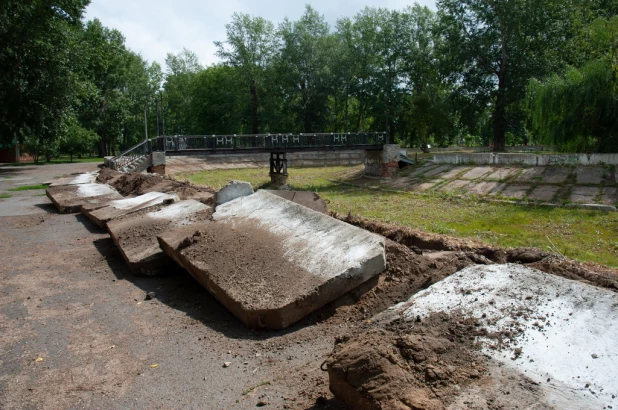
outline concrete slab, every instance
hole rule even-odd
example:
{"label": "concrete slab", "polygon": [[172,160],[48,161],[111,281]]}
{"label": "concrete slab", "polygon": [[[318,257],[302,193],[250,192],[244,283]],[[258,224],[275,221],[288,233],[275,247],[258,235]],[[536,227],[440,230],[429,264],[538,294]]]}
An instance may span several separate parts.
{"label": "concrete slab", "polygon": [[468,166],[457,166],[442,174],[438,175],[439,178],[447,179],[451,179],[456,177],[459,174],[466,170],[470,169],[470,167]]}
{"label": "concrete slab", "polygon": [[471,184],[468,188],[468,192],[473,194],[482,195],[495,195],[501,191],[506,187],[506,183],[490,182],[484,181],[479,183]]}
{"label": "concrete slab", "polygon": [[159,205],[115,218],[107,223],[108,232],[127,263],[136,275],[153,276],[169,272],[173,262],[160,248],[156,236],[167,231],[177,229],[183,226],[208,220],[212,212],[212,208],[196,200],[185,200],[168,205]]}
{"label": "concrete slab", "polygon": [[475,167],[469,171],[464,174],[461,178],[462,179],[469,179],[467,180],[477,179],[482,177],[490,172],[492,172],[494,169],[490,167]]}
{"label": "concrete slab", "polygon": [[115,218],[135,212],[152,206],[166,204],[171,204],[180,200],[176,194],[169,194],[158,192],[151,192],[132,198],[127,198],[119,200],[110,201],[106,206],[95,210],[85,211],[86,208],[82,207],[82,213],[86,215],[93,222],[100,227],[104,229],[109,221]]}
{"label": "concrete slab", "polygon": [[60,213],[80,212],[82,205],[88,205],[91,209],[105,206],[109,201],[116,200],[124,198],[115,189],[108,185],[104,184],[81,184],[77,185],[70,185],[51,187],[46,190],[47,195],[57,208]]}
{"label": "concrete slab", "polygon": [[320,213],[328,215],[328,208],[326,203],[317,193],[305,191],[272,190],[266,190],[270,193],[311,209]]}
{"label": "concrete slab", "polygon": [[542,180],[542,176],[545,171],[545,167],[534,167],[530,168],[525,168],[522,172],[516,179],[516,181],[525,182],[529,182],[535,180]]}
{"label": "concrete slab", "polygon": [[464,190],[464,188],[470,184],[470,181],[466,180],[454,180],[445,185],[440,188],[440,191],[447,191]]}
{"label": "concrete slab", "polygon": [[96,179],[99,173],[98,171],[94,171],[96,172],[85,173],[74,175],[69,176],[52,180],[49,185],[51,187],[67,185],[72,185],[87,184],[96,183]]}
{"label": "concrete slab", "polygon": [[429,190],[442,181],[441,179],[437,179],[422,183],[417,183],[413,185],[410,186],[409,190],[412,191],[418,191],[420,192]]}
{"label": "concrete slab", "polygon": [[548,186],[540,186],[536,188],[528,194],[528,199],[539,201],[547,202],[551,201],[560,189],[560,187],[547,185]]}
{"label": "concrete slab", "polygon": [[253,189],[250,183],[241,181],[231,181],[221,188],[215,195],[215,202],[216,206],[220,205],[235,199],[241,197],[247,196],[253,194]]}
{"label": "concrete slab", "polygon": [[543,182],[548,183],[561,183],[565,181],[567,177],[571,172],[571,168],[559,167],[548,167],[543,174],[542,177]]}
{"label": "concrete slab", "polygon": [[460,324],[467,319],[474,320],[477,325],[476,340],[483,354],[515,374],[524,375],[535,383],[542,394],[526,397],[538,401],[534,406],[522,406],[528,408],[600,409],[618,407],[618,355],[615,348],[618,337],[618,295],[612,291],[548,274],[519,265],[476,266],[469,267],[437,283],[384,313],[383,317],[401,318],[405,321],[423,320],[431,314],[454,315]]}
{"label": "concrete slab", "polygon": [[614,205],[618,203],[618,189],[616,188],[611,187],[607,187],[603,189],[603,194],[601,198],[601,203],[607,205]]}
{"label": "concrete slab", "polygon": [[530,185],[508,185],[500,194],[500,195],[507,198],[518,199],[523,199],[530,188]]}
{"label": "concrete slab", "polygon": [[578,167],[576,170],[576,180],[578,184],[591,184],[598,185],[602,182],[605,171],[603,167]]}
{"label": "concrete slab", "polygon": [[423,165],[419,168],[418,168],[407,176],[411,177],[420,176],[433,169],[440,167],[441,165],[430,162]]}
{"label": "concrete slab", "polygon": [[589,187],[575,186],[572,191],[570,198],[570,202],[575,203],[587,204],[591,204],[595,203],[595,198],[599,195],[600,189],[597,187]]}
{"label": "concrete slab", "polygon": [[282,329],[382,272],[385,268],[384,238],[261,190],[250,196],[237,199],[219,206],[213,216],[213,222],[193,226],[160,235],[158,239],[164,251],[186,269],[211,293],[248,327],[257,328]]}
{"label": "concrete slab", "polygon": [[484,177],[484,179],[489,180],[494,180],[503,181],[514,176],[515,175],[519,172],[519,168],[502,168],[498,169],[489,175]]}
{"label": "concrete slab", "polygon": [[443,165],[436,168],[434,168],[428,171],[423,174],[425,177],[432,177],[439,174],[447,171],[451,169],[453,167],[450,165]]}

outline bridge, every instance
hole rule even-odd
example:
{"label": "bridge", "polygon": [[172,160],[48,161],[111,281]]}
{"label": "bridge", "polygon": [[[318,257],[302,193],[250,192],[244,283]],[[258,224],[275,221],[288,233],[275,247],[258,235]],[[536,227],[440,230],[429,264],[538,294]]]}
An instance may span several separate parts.
{"label": "bridge", "polygon": [[141,172],[148,169],[152,170],[165,164],[165,157],[189,155],[200,156],[247,153],[270,153],[270,173],[272,182],[277,185],[283,185],[287,179],[287,153],[309,151],[362,150],[366,152],[366,165],[375,168],[373,174],[378,173],[382,176],[382,164],[393,162],[392,160],[381,160],[386,147],[396,147],[398,156],[398,146],[387,145],[388,139],[386,132],[374,132],[370,133],[317,133],[238,135],[199,135],[165,136],[149,139],[138,144],[105,162],[109,167],[124,172]]}

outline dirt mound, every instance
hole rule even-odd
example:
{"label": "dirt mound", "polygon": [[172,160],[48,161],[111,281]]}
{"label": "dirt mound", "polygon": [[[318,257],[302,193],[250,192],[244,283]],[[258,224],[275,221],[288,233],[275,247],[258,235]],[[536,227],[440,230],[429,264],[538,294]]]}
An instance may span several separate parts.
{"label": "dirt mound", "polygon": [[474,349],[474,340],[478,332],[473,320],[438,314],[414,323],[412,332],[406,322],[404,332],[393,325],[384,329],[373,329],[348,340],[344,338],[339,340],[331,357],[327,362],[331,390],[352,409],[415,409],[436,410],[445,408],[461,389],[473,383],[479,383],[487,375],[484,358]]}
{"label": "dirt mound", "polygon": [[[356,226],[381,235],[409,248],[413,252],[427,255],[436,254],[448,255],[453,252],[459,252],[464,254],[466,259],[478,264],[507,263],[517,263],[524,264],[544,272],[618,291],[618,270],[593,263],[583,263],[557,255],[551,254],[536,248],[521,248],[507,249],[491,246],[475,240],[428,233],[404,227],[372,221],[350,215],[344,216],[332,212],[332,216]],[[438,270],[438,278],[441,274]],[[403,270],[407,269],[404,265]]]}
{"label": "dirt mound", "polygon": [[202,202],[206,204],[211,204],[213,195],[215,191],[211,188],[206,186],[200,186],[185,182],[179,181],[169,176],[154,174],[130,173],[121,173],[104,167],[99,175],[98,182],[107,183],[117,189],[119,193],[125,196],[136,196],[151,192],[175,193],[179,196],[181,200],[190,199],[194,199]]}

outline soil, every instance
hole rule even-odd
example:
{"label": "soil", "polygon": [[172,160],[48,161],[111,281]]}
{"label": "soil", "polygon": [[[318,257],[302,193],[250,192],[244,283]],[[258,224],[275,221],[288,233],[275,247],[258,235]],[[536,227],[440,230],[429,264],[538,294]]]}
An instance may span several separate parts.
{"label": "soil", "polygon": [[[161,250],[157,241],[156,237],[165,232],[173,225],[173,221],[169,220],[149,218],[146,214],[163,209],[166,205],[156,205],[131,214],[116,218],[108,223],[108,231],[124,258],[136,274],[149,276],[163,274],[174,269],[169,268],[172,261]],[[209,207],[207,210],[188,217],[187,223],[198,223],[209,220],[213,210]]]}
{"label": "soil", "polygon": [[151,192],[176,193],[181,200],[190,199],[194,199],[209,205],[212,203],[215,190],[207,186],[200,186],[187,182],[179,181],[167,175],[132,173],[125,174],[103,167],[96,181],[103,183],[107,183],[117,189],[120,194],[124,196],[136,196]]}
{"label": "soil", "polygon": [[281,243],[281,238],[249,221],[233,225],[212,221],[170,233],[177,239],[165,239],[167,243],[178,243],[176,248],[189,263],[193,265],[212,281],[226,296],[240,303],[242,309],[246,311],[255,311],[276,309],[311,294],[323,281],[299,266],[285,259],[281,247],[272,245]]}

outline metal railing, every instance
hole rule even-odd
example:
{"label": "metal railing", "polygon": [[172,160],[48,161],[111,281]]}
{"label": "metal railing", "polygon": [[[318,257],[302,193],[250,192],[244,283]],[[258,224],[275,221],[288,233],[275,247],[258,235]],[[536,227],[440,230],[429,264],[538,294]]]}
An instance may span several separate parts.
{"label": "metal railing", "polygon": [[109,162],[112,168],[117,170],[126,171],[145,160],[150,158],[150,154],[155,151],[170,151],[174,152],[191,151],[229,152],[234,151],[281,151],[297,149],[323,149],[352,148],[356,147],[365,148],[369,147],[378,148],[387,143],[387,134],[383,132],[372,132],[370,133],[317,133],[283,134],[231,135],[203,135],[161,136],[146,140],[126,150],[113,158]]}
{"label": "metal railing", "polygon": [[165,151],[185,151],[189,150],[212,151],[223,150],[227,151],[242,150],[268,150],[304,148],[322,148],[364,146],[383,146],[387,141],[386,133],[317,133],[283,134],[235,135],[211,135],[183,136],[165,137]]}

